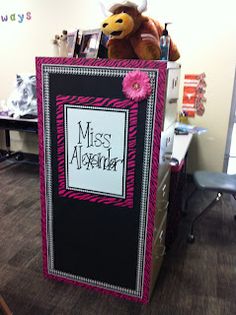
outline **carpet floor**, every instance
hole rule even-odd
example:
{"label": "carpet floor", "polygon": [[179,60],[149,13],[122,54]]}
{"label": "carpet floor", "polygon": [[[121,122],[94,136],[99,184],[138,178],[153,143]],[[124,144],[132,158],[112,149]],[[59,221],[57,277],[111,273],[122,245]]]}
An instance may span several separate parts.
{"label": "carpet floor", "polygon": [[41,221],[39,187],[39,173],[37,165],[22,163],[12,163],[8,161],[0,164],[0,177],[1,181],[0,195],[0,292],[15,315],[140,315],[199,315],[219,315],[236,314],[236,221],[232,218],[236,212],[236,202],[228,196],[205,216],[196,227],[196,243],[189,245],[186,241],[191,218],[211,199],[213,195],[200,192],[190,200],[188,215],[181,219],[178,229],[178,236],[166,254],[151,301],[148,305],[142,305],[131,302],[70,285],[45,279],[42,272],[41,235]]}

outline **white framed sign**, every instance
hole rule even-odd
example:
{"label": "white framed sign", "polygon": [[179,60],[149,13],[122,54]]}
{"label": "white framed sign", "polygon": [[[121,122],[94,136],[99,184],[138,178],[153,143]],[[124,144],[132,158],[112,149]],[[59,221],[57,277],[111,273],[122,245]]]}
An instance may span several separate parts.
{"label": "white framed sign", "polygon": [[81,106],[67,104],[64,106],[65,142],[65,151],[66,189],[84,192],[123,198],[127,195],[125,187],[126,179],[128,123],[128,109],[121,109]]}

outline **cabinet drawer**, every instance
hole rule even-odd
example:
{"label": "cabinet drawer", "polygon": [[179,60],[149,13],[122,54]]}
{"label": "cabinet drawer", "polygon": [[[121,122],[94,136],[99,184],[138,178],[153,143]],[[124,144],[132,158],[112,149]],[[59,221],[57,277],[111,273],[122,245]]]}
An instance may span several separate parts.
{"label": "cabinet drawer", "polygon": [[178,104],[179,93],[180,73],[180,69],[168,69],[167,88],[166,92],[165,111],[163,129],[164,130],[168,129],[170,125],[174,123],[175,122],[177,118]]}
{"label": "cabinet drawer", "polygon": [[156,209],[154,225],[154,238],[155,236],[155,235],[158,231],[161,223],[164,217],[167,213],[169,202],[169,197],[170,177],[170,173],[171,175],[170,169],[166,174],[162,182],[158,188],[157,194]]}
{"label": "cabinet drawer", "polygon": [[156,280],[160,270],[165,253],[166,249],[165,245],[166,225],[166,223],[167,215],[165,215],[157,235],[154,239],[153,242],[152,260],[151,275],[150,292],[150,296],[151,294],[155,285]]}
{"label": "cabinet drawer", "polygon": [[160,151],[159,158],[159,162],[158,179],[159,183],[164,177],[164,176],[169,169],[170,169],[170,165],[169,164],[170,160],[166,157],[168,156],[171,157],[172,153],[174,136],[174,132],[175,124],[172,124],[167,130],[162,132],[161,135]]}

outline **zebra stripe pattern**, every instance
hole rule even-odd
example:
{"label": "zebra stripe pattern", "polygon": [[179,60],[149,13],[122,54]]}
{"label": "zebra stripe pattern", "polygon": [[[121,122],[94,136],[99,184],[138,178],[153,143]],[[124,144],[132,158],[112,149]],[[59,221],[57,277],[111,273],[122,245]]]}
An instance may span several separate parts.
{"label": "zebra stripe pattern", "polygon": [[144,285],[143,300],[147,303],[149,299],[149,294],[151,277],[151,269],[153,256],[152,247],[153,243],[154,221],[155,214],[156,208],[156,201],[158,185],[158,171],[159,159],[160,143],[162,127],[163,114],[165,97],[166,77],[166,63],[160,63],[158,82],[158,88],[156,94],[156,105],[154,117],[153,143],[152,144],[152,152],[151,171],[149,197],[148,213],[147,226],[147,233],[145,261],[144,276]]}
{"label": "zebra stripe pattern", "polygon": [[[98,203],[111,204],[115,206],[132,208],[133,206],[134,183],[135,171],[136,143],[137,123],[138,103],[127,99],[125,100],[96,97],[70,96],[57,96],[56,101],[57,109],[56,113],[57,117],[57,139],[58,161],[58,192],[60,196],[70,198],[89,201]],[[64,104],[71,104],[79,106],[92,107],[102,107],[118,109],[120,108],[129,110],[128,148],[127,161],[126,190],[126,195],[125,199],[99,195],[72,190],[66,190],[65,165],[65,152],[64,147],[65,143],[64,116]]]}

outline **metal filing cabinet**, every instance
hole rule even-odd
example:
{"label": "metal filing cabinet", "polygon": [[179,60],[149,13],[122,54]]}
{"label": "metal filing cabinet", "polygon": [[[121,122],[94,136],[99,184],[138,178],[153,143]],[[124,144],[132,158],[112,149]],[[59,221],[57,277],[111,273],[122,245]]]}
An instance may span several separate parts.
{"label": "metal filing cabinet", "polygon": [[150,294],[152,293],[165,253],[165,242],[166,228],[167,214],[169,202],[169,197],[171,166],[179,162],[172,158],[172,154],[174,134],[174,130],[177,117],[180,75],[180,65],[175,63],[169,62],[167,66],[167,79],[165,97],[165,106],[163,118],[163,125],[161,134],[160,145],[158,180],[158,184],[155,219],[154,222],[152,266],[151,279],[151,287]]}
{"label": "metal filing cabinet", "polygon": [[163,125],[163,131],[165,131],[176,122],[177,112],[177,104],[179,96],[180,71],[180,65],[175,63],[169,62],[167,66],[167,73],[168,71],[167,78],[166,94],[165,99],[166,99],[165,104],[164,120]]}
{"label": "metal filing cabinet", "polygon": [[[121,60],[74,58],[36,58],[37,81],[40,169],[42,217],[43,268],[45,277],[92,289],[137,302],[148,303],[165,254],[166,221],[169,197],[170,165],[173,145],[174,125],[176,119],[180,66],[174,62],[137,60]],[[141,101],[134,101],[123,94],[123,80],[135,70],[143,72],[151,86],[150,95]]]}

